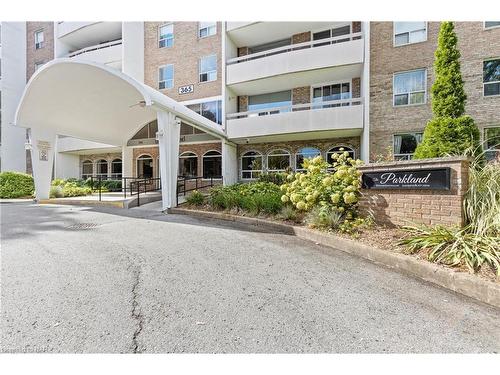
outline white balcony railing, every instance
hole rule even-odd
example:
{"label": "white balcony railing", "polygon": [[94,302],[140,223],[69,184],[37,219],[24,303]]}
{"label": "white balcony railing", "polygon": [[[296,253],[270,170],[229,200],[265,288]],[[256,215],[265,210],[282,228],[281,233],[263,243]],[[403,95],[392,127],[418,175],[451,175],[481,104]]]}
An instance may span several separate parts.
{"label": "white balcony railing", "polygon": [[361,39],[363,34],[359,32],[334,37],[316,40],[279,47],[272,49],[247,55],[242,56],[230,59],[227,61],[227,65],[230,65],[274,55],[310,48],[323,46],[325,45],[341,43]]}
{"label": "white balcony railing", "polygon": [[238,119],[250,117],[274,115],[282,113],[286,113],[290,112],[310,110],[318,110],[328,108],[342,107],[354,105],[362,105],[362,98],[351,98],[349,99],[335,100],[312,103],[300,104],[278,107],[241,112],[229,114],[225,117],[229,120],[234,119]]}
{"label": "white balcony railing", "polygon": [[120,39],[118,40],[117,40],[92,46],[86,47],[82,49],[72,52],[68,54],[68,57],[76,57],[76,56],[95,51],[112,47],[117,46],[122,44],[122,40]]}

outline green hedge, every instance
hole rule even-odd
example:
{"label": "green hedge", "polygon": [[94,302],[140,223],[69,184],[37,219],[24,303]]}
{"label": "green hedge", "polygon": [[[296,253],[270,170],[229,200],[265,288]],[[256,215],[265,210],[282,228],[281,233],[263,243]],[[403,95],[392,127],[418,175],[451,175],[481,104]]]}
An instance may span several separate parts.
{"label": "green hedge", "polygon": [[32,176],[27,174],[15,172],[2,172],[0,175],[0,198],[5,199],[19,198],[28,197],[32,197],[34,193],[34,181]]}

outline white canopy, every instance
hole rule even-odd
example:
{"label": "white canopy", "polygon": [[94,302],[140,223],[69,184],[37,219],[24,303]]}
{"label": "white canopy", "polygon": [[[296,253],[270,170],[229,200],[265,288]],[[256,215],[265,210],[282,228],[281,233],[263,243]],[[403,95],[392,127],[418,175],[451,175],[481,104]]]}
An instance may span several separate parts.
{"label": "white canopy", "polygon": [[15,125],[28,128],[39,128],[50,129],[58,134],[114,145],[126,145],[127,141],[145,124],[156,119],[158,110],[171,112],[182,121],[219,138],[227,138],[219,125],[199,115],[165,95],[115,69],[101,64],[64,58],[54,60],[46,64],[35,73],[27,84],[16,113]]}

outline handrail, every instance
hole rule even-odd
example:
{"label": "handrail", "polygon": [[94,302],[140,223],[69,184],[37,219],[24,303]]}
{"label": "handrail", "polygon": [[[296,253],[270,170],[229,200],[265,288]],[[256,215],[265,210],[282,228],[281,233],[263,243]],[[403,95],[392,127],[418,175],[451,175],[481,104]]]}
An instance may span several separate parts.
{"label": "handrail", "polygon": [[284,53],[292,51],[297,50],[330,44],[340,43],[362,38],[362,32],[358,32],[334,37],[315,40],[283,46],[272,49],[251,54],[228,59],[226,65],[231,65],[233,64],[277,54]]}
{"label": "handrail", "polygon": [[[223,182],[223,176],[213,176],[209,178],[204,178],[206,177],[200,176],[192,177],[178,176],[176,192],[176,201],[177,207],[179,204],[179,198],[180,194],[186,195],[187,192],[193,191],[210,187],[214,187],[214,180]],[[192,181],[195,181],[195,188],[186,188],[186,181]],[[198,184],[200,179],[202,183],[210,181],[208,184],[203,185]]]}
{"label": "handrail", "polygon": [[331,108],[331,106],[345,106],[358,105],[363,103],[363,98],[351,98],[349,99],[345,99],[325,101],[313,103],[298,104],[285,106],[248,111],[229,114],[226,117],[227,120],[234,119],[243,118],[255,116],[261,116],[272,115],[281,113],[286,112],[291,112],[295,110],[317,110],[327,108]]}
{"label": "handrail", "polygon": [[114,46],[123,44],[122,43],[122,39],[104,43],[92,46],[86,47],[68,54],[68,57],[73,57],[89,52],[101,49],[108,48]]}

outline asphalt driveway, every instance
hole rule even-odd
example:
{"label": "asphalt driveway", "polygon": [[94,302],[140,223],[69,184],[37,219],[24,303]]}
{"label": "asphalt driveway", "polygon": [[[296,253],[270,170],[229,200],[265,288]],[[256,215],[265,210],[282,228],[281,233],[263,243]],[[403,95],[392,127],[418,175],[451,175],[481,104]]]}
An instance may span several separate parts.
{"label": "asphalt driveway", "polygon": [[82,207],[37,205],[31,203],[1,204],[1,352],[294,352],[362,353],[409,352],[498,352],[500,348],[500,311],[494,308],[347,254],[282,234],[259,232],[244,226],[140,210],[99,209]]}

